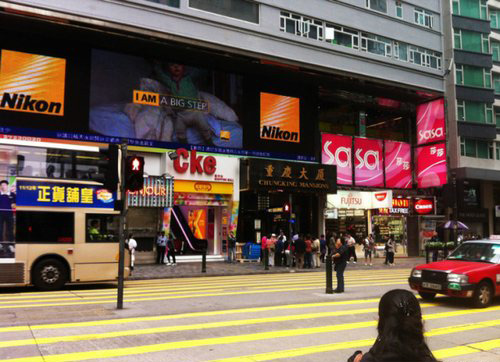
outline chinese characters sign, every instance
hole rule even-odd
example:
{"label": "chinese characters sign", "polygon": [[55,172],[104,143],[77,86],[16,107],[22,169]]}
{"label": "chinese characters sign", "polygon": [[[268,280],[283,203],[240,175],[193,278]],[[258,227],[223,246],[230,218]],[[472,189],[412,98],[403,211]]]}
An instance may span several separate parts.
{"label": "chinese characters sign", "polygon": [[253,190],[257,189],[272,190],[280,190],[310,192],[321,192],[336,193],[336,170],[335,166],[271,160],[259,159],[250,159],[248,160],[242,160],[242,169],[241,190]]}
{"label": "chinese characters sign", "polygon": [[446,145],[445,143],[438,144],[420,147],[415,150],[417,182],[419,188],[438,187],[447,183]]}
{"label": "chinese characters sign", "polygon": [[360,138],[355,138],[354,144],[355,154],[355,184],[361,186],[384,187],[383,162],[383,141]]}
{"label": "chinese characters sign", "polygon": [[391,188],[411,188],[412,186],[411,153],[411,146],[407,143],[391,141],[385,141],[385,167],[386,187]]}
{"label": "chinese characters sign", "polygon": [[444,101],[444,99],[439,99],[434,101],[422,104],[417,107],[417,144],[419,145],[439,141],[443,141],[446,139],[445,130]]}
{"label": "chinese characters sign", "polygon": [[18,186],[17,205],[22,206],[42,206],[65,207],[109,208],[114,208],[114,203],[115,195],[99,186],[91,185],[74,184],[27,181],[19,181]]}
{"label": "chinese characters sign", "polygon": [[352,185],[352,137],[329,134],[322,134],[322,163],[328,165],[333,165],[337,166],[337,183],[343,185]]}

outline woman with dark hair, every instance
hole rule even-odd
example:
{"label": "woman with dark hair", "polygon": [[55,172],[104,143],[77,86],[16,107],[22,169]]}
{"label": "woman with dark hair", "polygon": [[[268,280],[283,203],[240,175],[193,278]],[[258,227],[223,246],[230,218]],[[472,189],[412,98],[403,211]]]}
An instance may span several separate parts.
{"label": "woman with dark hair", "polygon": [[382,296],[379,305],[378,337],[369,352],[363,355],[358,351],[351,357],[354,362],[438,362],[425,342],[423,323],[420,305],[414,294],[406,290],[396,289],[388,292]]}

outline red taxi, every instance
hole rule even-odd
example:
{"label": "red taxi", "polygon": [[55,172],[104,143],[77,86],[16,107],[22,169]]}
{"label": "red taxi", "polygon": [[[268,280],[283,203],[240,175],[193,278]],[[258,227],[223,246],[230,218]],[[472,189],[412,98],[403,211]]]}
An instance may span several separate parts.
{"label": "red taxi", "polygon": [[476,307],[486,307],[491,304],[495,296],[500,295],[500,240],[496,239],[491,240],[477,240],[464,242],[450,254],[446,260],[431,263],[417,266],[412,271],[409,280],[410,287],[418,292],[422,298],[428,300],[434,298],[437,293],[457,297],[471,297]]}

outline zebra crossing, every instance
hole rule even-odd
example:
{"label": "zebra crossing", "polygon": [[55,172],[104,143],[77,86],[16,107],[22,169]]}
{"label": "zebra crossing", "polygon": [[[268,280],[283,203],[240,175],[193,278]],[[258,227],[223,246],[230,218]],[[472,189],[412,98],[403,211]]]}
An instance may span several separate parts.
{"label": "zebra crossing", "polygon": [[[125,311],[115,311],[116,289],[99,286],[76,288],[54,292],[0,292],[0,361],[74,361],[95,360],[118,361],[262,361],[277,360],[300,361],[345,361],[357,349],[368,350],[376,337],[378,302],[385,289],[406,288],[409,270],[395,270],[358,271],[347,274],[346,281],[348,287],[371,296],[351,299],[348,295],[324,295],[325,282],[323,273],[298,273],[137,281],[127,281],[125,292]],[[429,345],[438,359],[448,362],[469,361],[487,362],[500,360],[500,306],[497,302],[487,309],[472,309],[464,302],[455,303],[448,298],[438,298],[433,303],[421,302]],[[65,313],[68,309],[105,311],[100,317],[70,318]],[[6,317],[15,314],[34,316],[24,320]],[[174,306],[187,304],[189,309],[184,312]],[[42,319],[45,312],[51,318]]]}

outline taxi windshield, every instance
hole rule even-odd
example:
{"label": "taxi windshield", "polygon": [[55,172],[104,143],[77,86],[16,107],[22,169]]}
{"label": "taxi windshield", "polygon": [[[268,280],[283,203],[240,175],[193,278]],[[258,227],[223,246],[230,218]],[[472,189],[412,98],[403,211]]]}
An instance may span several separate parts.
{"label": "taxi windshield", "polygon": [[500,263],[500,244],[478,243],[464,243],[457,248],[453,253],[449,255],[448,260],[457,260],[470,261],[490,263]]}

